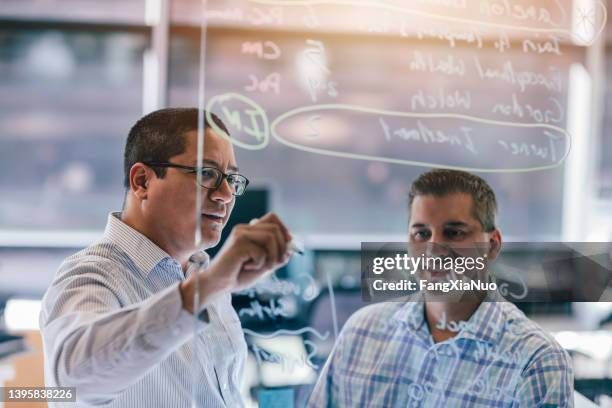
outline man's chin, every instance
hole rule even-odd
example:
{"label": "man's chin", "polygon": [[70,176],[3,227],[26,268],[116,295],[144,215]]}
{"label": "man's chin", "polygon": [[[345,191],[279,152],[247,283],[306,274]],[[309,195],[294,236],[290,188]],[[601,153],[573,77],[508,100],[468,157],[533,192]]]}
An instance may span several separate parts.
{"label": "man's chin", "polygon": [[204,249],[210,248],[216,246],[220,242],[221,236],[221,230],[211,230],[210,228],[203,226],[201,233],[201,248]]}

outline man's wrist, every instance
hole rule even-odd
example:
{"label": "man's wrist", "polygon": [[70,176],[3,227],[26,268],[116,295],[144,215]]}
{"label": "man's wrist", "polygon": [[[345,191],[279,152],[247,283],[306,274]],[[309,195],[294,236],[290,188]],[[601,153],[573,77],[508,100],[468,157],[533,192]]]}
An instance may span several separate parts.
{"label": "man's wrist", "polygon": [[[183,307],[184,309],[193,314],[194,310],[195,280],[189,279],[182,282],[179,286]],[[199,313],[202,306],[213,299],[217,294],[225,292],[222,287],[216,287],[219,285],[214,285],[215,281],[209,281],[204,288],[203,285],[202,280],[200,280],[199,297],[199,304],[195,313]]]}
{"label": "man's wrist", "polygon": [[179,289],[181,297],[183,308],[189,312],[193,314],[194,310],[194,289],[192,281],[184,281],[179,285]]}

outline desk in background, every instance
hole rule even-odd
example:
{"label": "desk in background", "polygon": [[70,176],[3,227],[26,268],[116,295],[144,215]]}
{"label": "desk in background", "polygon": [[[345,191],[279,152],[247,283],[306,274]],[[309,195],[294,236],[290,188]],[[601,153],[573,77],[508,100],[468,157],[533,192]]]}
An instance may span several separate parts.
{"label": "desk in background", "polygon": [[[7,387],[44,387],[44,357],[41,337],[39,331],[18,332],[17,334],[25,336],[27,345],[29,349],[27,352],[4,359],[0,360],[0,386]],[[25,408],[24,403],[4,403],[0,402],[0,408]],[[27,403],[27,408],[47,408],[47,403],[32,403]]]}

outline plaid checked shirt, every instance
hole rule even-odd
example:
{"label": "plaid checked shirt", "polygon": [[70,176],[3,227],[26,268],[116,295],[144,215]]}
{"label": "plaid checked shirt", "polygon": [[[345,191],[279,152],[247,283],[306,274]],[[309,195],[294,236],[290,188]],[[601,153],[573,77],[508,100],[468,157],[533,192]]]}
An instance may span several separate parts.
{"label": "plaid checked shirt", "polygon": [[529,319],[510,302],[483,302],[454,338],[434,344],[424,317],[424,304],[420,302],[395,303],[373,304],[358,311],[347,321],[312,393],[308,407],[552,407],[573,407],[573,372],[570,357],[551,336]]}

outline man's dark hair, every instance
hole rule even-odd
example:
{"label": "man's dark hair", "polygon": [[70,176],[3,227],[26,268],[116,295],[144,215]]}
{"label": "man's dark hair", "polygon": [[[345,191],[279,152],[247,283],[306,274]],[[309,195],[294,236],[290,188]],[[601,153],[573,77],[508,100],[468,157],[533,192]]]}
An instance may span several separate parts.
{"label": "man's dark hair", "polygon": [[[129,176],[131,167],[137,162],[168,162],[169,158],[184,152],[186,145],[185,133],[194,130],[198,130],[198,108],[166,108],[148,114],[137,121],[128,134],[124,154],[124,186],[129,189],[130,185]],[[215,125],[229,135],[227,128],[215,114],[209,113]],[[152,168],[157,176],[162,179],[166,173],[166,168]],[[211,128],[206,112],[204,112],[205,129]]]}
{"label": "man's dark hair", "polygon": [[472,213],[475,219],[478,220],[485,232],[492,232],[495,228],[495,217],[497,210],[497,204],[495,194],[487,182],[483,179],[475,175],[463,171],[440,169],[436,169],[422,174],[412,183],[409,194],[409,205],[411,209],[415,197],[419,195],[431,195],[439,197],[454,193],[465,193],[471,195],[473,204]]}

